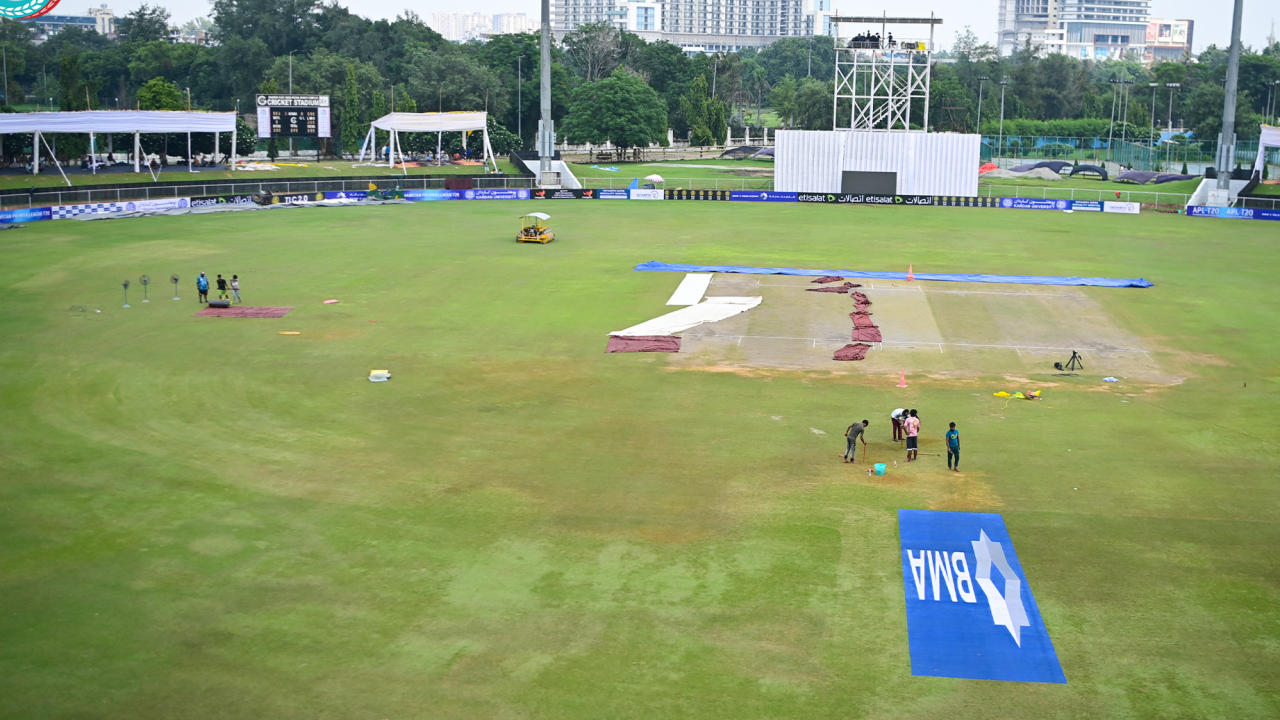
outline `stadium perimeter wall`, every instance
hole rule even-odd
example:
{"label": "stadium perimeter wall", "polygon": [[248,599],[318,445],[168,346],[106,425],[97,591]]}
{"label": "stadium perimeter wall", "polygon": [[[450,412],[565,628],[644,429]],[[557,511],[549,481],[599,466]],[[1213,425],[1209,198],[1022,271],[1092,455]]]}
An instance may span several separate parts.
{"label": "stadium perimeter wall", "polygon": [[980,136],[975,134],[838,130],[834,131],[779,131],[776,136],[775,161],[775,189],[779,191],[840,193],[842,173],[846,171],[897,172],[897,193],[903,195],[933,195],[976,196],[978,192],[978,167],[980,163]]}

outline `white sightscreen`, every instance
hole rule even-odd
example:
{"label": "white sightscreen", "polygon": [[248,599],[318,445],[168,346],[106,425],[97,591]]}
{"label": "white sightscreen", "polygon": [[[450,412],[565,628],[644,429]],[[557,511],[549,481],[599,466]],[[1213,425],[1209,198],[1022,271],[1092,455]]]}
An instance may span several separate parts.
{"label": "white sightscreen", "polygon": [[972,134],[840,130],[836,131],[779,131],[776,136],[775,161],[775,190],[787,192],[814,192],[837,193],[841,191],[841,173],[845,171],[897,172],[897,193],[905,195],[940,195],[977,196],[980,156],[980,135]]}

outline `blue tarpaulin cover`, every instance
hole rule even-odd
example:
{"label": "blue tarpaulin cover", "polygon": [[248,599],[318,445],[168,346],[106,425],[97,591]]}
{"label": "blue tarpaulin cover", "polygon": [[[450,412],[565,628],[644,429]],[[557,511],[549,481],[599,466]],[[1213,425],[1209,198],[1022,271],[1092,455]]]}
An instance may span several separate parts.
{"label": "blue tarpaulin cover", "polygon": [[[1129,287],[1144,288],[1153,286],[1152,282],[1142,278],[1071,277],[1057,276],[930,273],[919,272],[914,274],[914,280],[1017,284],[1090,286],[1097,287]],[[636,271],[709,272],[767,275],[826,276],[840,276],[846,278],[889,279],[906,280],[906,273],[893,272],[811,269],[714,265],[671,264],[655,261],[651,261],[635,266]]]}

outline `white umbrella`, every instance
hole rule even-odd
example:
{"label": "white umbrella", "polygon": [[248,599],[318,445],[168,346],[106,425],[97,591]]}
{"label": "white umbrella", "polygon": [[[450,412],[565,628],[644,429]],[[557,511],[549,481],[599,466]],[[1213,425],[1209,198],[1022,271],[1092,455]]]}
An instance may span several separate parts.
{"label": "white umbrella", "polygon": [[658,183],[665,182],[661,175],[653,174],[645,177],[644,179],[651,182]]}

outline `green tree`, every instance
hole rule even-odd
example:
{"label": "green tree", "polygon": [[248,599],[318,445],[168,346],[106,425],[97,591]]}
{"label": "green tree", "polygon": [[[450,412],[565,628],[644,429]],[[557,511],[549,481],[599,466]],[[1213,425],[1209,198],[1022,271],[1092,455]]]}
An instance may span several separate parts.
{"label": "green tree", "polygon": [[[387,97],[380,87],[374,87],[371,92],[371,108],[370,119],[375,120],[384,116],[389,112],[389,105]],[[376,154],[377,149],[382,147],[388,143],[389,139],[388,131],[378,130],[375,129],[374,140],[374,149]]]}
{"label": "green tree", "polygon": [[832,112],[832,103],[833,89],[831,84],[811,79],[804,79],[796,90],[796,123],[799,128],[810,130],[828,130],[833,127]]}
{"label": "green tree", "polygon": [[169,37],[169,28],[170,14],[168,10],[160,6],[154,6],[144,3],[136,9],[117,21],[117,33],[121,40],[132,43],[143,42],[162,41],[167,42]]}
{"label": "green tree", "polygon": [[[280,90],[273,78],[268,78],[262,82],[259,88],[259,92],[263,94],[278,94]],[[267,141],[267,156],[273,161],[278,157],[279,153],[277,138],[273,136]]]}
{"label": "green tree", "polygon": [[273,56],[285,56],[291,51],[303,51],[316,40],[319,34],[319,0],[214,0],[211,15],[216,27],[216,38],[224,43],[233,38],[263,41]]}
{"label": "green tree", "polygon": [[161,77],[157,77],[150,80],[138,90],[138,108],[142,110],[180,110],[185,109],[185,96],[181,89],[174,84]]}
{"label": "green tree", "polygon": [[570,104],[570,110],[560,129],[570,143],[601,143],[608,141],[621,149],[642,146],[663,141],[666,135],[667,117],[665,104],[655,91],[634,74],[620,68],[605,78],[584,84],[575,89]]}
{"label": "green tree", "polygon": [[61,57],[58,64],[58,99],[60,109],[67,111],[88,109],[88,100],[87,89],[82,78],[82,60],[79,53],[66,55]]}
{"label": "green tree", "polygon": [[593,82],[612,73],[622,60],[623,52],[622,33],[611,25],[604,23],[582,25],[565,35],[562,42],[571,65],[586,82]]}
{"label": "green tree", "polygon": [[368,122],[363,112],[364,105],[360,101],[354,64],[347,63],[346,74],[338,97],[339,153],[354,154],[360,146],[364,135],[364,125]]}
{"label": "green tree", "polygon": [[793,123],[796,112],[795,100],[797,88],[797,84],[793,76],[787,75],[774,84],[769,94],[769,104],[778,115],[781,123],[785,127],[791,127]]}
{"label": "green tree", "polygon": [[727,132],[728,107],[723,102],[710,96],[710,91],[705,76],[697,75],[693,80],[687,94],[682,97],[680,102],[684,118],[688,126],[690,144],[699,146],[724,144]]}

